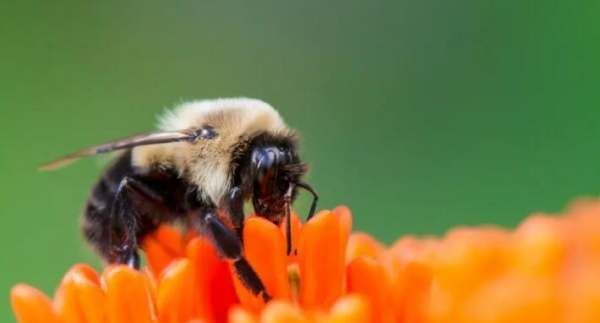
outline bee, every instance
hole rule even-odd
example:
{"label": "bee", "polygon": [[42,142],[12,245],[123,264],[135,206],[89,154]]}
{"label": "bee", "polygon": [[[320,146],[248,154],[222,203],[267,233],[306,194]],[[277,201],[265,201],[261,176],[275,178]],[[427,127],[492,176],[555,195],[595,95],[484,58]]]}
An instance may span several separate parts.
{"label": "bee", "polygon": [[192,228],[209,237],[222,256],[232,262],[236,274],[248,289],[266,300],[271,299],[263,284],[244,256],[242,236],[245,201],[251,201],[256,214],[278,225],[285,219],[287,232],[287,253],[292,252],[291,239],[290,208],[300,188],[308,191],[313,197],[308,219],[314,214],[318,196],[313,188],[301,180],[307,171],[307,166],[298,155],[297,135],[288,127],[275,109],[263,101],[246,98],[228,98],[222,99],[195,101],[184,103],[165,113],[160,119],[158,131],[134,136],[81,150],[42,166],[40,170],[52,170],[66,165],[80,158],[115,151],[121,152],[92,188],[84,210],[82,228],[85,238],[107,263],[126,264],[135,268],[140,266],[139,246],[145,237],[155,231],[160,224],[168,222],[182,222],[186,228]]}

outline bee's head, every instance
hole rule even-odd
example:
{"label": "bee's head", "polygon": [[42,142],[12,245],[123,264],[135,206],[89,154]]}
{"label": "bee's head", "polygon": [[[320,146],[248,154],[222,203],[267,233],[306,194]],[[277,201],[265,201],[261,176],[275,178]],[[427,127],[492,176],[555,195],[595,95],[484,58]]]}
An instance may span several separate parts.
{"label": "bee's head", "polygon": [[283,146],[267,145],[265,146],[257,146],[252,149],[251,157],[252,199],[253,205],[257,214],[277,223],[285,212],[285,208],[293,201],[296,195],[296,186],[300,181],[301,177],[306,173],[306,165],[300,162],[295,150],[292,146]]}
{"label": "bee's head", "polygon": [[238,186],[242,189],[244,198],[252,201],[254,209],[257,215],[265,218],[274,223],[279,223],[281,219],[289,209],[296,196],[298,188],[308,190],[313,196],[313,200],[309,214],[309,218],[314,213],[318,197],[315,191],[307,184],[303,182],[302,177],[307,173],[307,166],[300,159],[297,152],[297,140],[293,133],[263,133],[255,136],[249,140],[241,142],[234,153],[233,166],[233,185]]}

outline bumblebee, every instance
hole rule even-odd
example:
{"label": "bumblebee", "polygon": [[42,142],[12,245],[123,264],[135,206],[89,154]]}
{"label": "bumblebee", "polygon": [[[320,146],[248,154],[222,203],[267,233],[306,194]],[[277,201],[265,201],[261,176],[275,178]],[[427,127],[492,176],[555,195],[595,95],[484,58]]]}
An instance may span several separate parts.
{"label": "bumblebee", "polygon": [[308,168],[299,158],[296,133],[290,130],[276,110],[264,101],[246,98],[230,98],[188,102],[175,107],[160,118],[158,131],[134,136],[81,150],[45,165],[40,169],[48,170],[59,168],[82,157],[117,151],[121,151],[114,162],[103,173],[92,189],[84,210],[82,228],[85,238],[107,263],[126,264],[136,268],[140,267],[139,247],[145,236],[152,233],[161,223],[177,221],[210,237],[222,256],[231,261],[236,273],[247,288],[266,300],[271,299],[262,282],[244,257],[241,236],[245,216],[244,203],[250,200],[256,214],[276,224],[286,220],[288,253],[292,252],[291,240],[290,209],[299,188],[308,191],[313,197],[308,219],[314,214],[319,195],[302,179]]}

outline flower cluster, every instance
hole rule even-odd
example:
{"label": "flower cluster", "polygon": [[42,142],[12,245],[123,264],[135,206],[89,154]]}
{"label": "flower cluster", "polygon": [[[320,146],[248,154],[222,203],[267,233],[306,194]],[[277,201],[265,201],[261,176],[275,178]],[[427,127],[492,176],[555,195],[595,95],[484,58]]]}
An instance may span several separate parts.
{"label": "flower cluster", "polygon": [[365,233],[351,233],[351,213],[345,206],[322,212],[303,225],[295,216],[292,223],[293,253],[287,255],[285,230],[259,217],[251,217],[246,220],[243,233],[245,257],[256,271],[273,299],[267,303],[247,290],[238,279],[228,262],[221,259],[210,241],[198,235],[181,233],[172,227],[164,226],[143,242],[149,268],[139,272],[121,265],[109,267],[100,275],[87,265],[75,265],[65,276],[53,300],[28,285],[15,285],[10,296],[18,322],[232,322],[236,323],[283,322],[532,322],[600,322],[600,201],[587,200],[576,203],[561,216],[532,215],[513,231],[490,227],[453,229],[442,238],[424,238],[404,237],[387,248]]}

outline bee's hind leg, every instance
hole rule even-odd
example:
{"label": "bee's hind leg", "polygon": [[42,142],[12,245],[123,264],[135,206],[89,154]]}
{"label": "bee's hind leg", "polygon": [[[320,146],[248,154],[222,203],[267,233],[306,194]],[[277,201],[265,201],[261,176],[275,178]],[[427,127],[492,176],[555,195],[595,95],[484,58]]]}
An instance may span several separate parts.
{"label": "bee's hind leg", "polygon": [[140,258],[138,250],[138,238],[140,227],[139,221],[142,208],[146,208],[150,205],[162,202],[162,198],[146,185],[142,182],[131,177],[125,177],[120,182],[111,211],[110,231],[108,240],[109,246],[109,250],[108,259],[110,263],[126,264],[136,269],[140,268]]}

